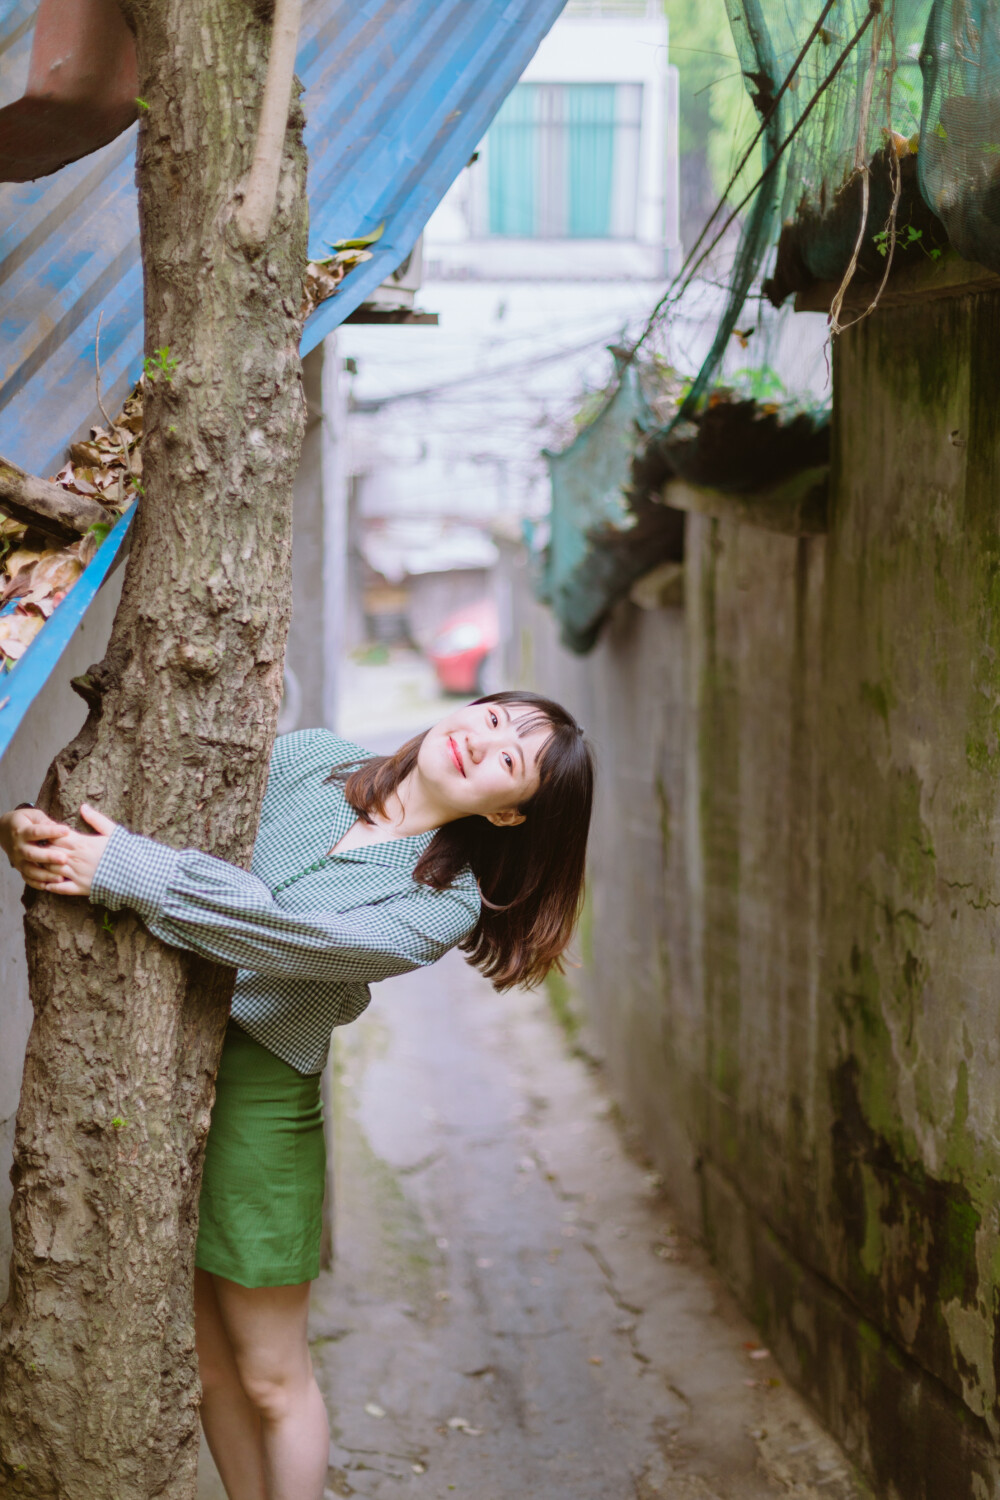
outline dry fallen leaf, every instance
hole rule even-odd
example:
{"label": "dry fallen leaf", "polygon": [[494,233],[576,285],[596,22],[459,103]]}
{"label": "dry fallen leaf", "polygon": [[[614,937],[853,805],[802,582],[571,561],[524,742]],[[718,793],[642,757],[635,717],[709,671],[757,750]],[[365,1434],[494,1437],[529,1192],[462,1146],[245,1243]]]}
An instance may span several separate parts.
{"label": "dry fallen leaf", "polygon": [[71,482],[72,488],[77,493],[90,497],[95,497],[98,493],[98,487],[95,482],[95,470],[86,468],[76,468]]}
{"label": "dry fallen leaf", "polygon": [[359,247],[346,246],[325,259],[307,262],[303,286],[304,294],[301,316],[306,317],[320,304],[336,292],[347,273],[357,265],[372,258],[372,251]]}
{"label": "dry fallen leaf", "polygon": [[36,562],[44,555],[44,551],[36,551],[24,548],[20,548],[11,552],[4,561],[4,568],[9,578],[14,579],[22,569]]}
{"label": "dry fallen leaf", "polygon": [[[10,667],[21,655],[96,554],[107,528],[97,527],[67,546],[59,547],[40,542],[37,530],[0,514],[0,605],[19,600],[17,612],[0,618],[0,664]],[[109,526],[136,496],[136,480],[142,469],[138,446],[143,427],[142,394],[138,388],[127,399],[113,432],[101,427],[92,428],[90,438],[71,444],[67,462],[52,481],[68,491],[96,499],[106,508]]]}
{"label": "dry fallen leaf", "polygon": [[24,596],[25,602],[38,604],[47,597],[55,593],[65,594],[83,572],[84,564],[77,552],[78,544],[71,548],[42,554],[31,572],[29,592]]}
{"label": "dry fallen leaf", "polygon": [[91,531],[64,551],[80,560],[84,567],[93,559],[101,544],[102,538]]}
{"label": "dry fallen leaf", "polygon": [[18,660],[41,629],[45,622],[43,616],[37,612],[25,613],[16,611],[0,618],[0,651],[11,660]]}
{"label": "dry fallen leaf", "polygon": [[83,441],[71,444],[68,451],[71,464],[78,464],[96,466],[100,466],[103,460],[101,449],[92,441]]}

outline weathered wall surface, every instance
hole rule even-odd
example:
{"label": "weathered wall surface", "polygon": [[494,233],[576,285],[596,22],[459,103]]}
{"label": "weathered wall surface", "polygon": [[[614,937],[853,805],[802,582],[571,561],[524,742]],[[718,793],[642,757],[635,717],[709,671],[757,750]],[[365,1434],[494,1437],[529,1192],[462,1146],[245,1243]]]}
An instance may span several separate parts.
{"label": "weathered wall surface", "polygon": [[624,605],[591,660],[573,664],[554,646],[551,625],[533,607],[523,606],[522,675],[574,704],[598,745],[603,773],[593,848],[592,912],[584,967],[571,975],[625,1111],[640,1128],[692,1224],[700,1227],[787,1371],[867,1469],[885,1500],[979,1500],[1000,1495],[1000,1025],[1000,503],[1000,301],[983,296],[882,311],[841,338],[836,352],[833,511],[829,536],[800,541],[694,516],[688,521],[685,608],[646,614]]}

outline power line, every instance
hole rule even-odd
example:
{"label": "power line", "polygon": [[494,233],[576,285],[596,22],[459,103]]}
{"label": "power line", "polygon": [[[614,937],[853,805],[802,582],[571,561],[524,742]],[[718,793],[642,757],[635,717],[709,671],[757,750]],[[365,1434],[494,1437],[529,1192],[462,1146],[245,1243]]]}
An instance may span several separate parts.
{"label": "power line", "polygon": [[608,341],[623,336],[620,323],[615,328],[576,345],[557,349],[525,360],[513,361],[489,370],[465,373],[429,386],[389,394],[385,396],[353,398],[351,410],[358,413],[376,412],[386,406],[410,400],[422,399],[456,389],[463,389],[473,384],[480,384],[572,357],[605,346]]}

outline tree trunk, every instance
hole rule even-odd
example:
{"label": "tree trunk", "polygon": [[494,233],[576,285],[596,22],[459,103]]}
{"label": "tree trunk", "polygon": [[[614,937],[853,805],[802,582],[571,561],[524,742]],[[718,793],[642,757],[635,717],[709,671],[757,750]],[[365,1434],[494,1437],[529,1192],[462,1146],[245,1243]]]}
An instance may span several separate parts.
{"label": "tree trunk", "polygon": [[[130,827],[178,847],[196,846],[243,865],[249,862],[279,705],[290,596],[291,490],[304,426],[298,345],[307,217],[301,110],[292,94],[274,214],[262,249],[244,248],[234,219],[253,150],[271,35],[270,7],[250,0],[121,0],[136,35],[141,96],[138,174],[145,283],[147,378],[142,500],[122,598],[86,727],[49,770],[41,804],[68,821],[84,799]],[[17,1125],[10,1296],[4,1309],[0,1347],[0,1493],[58,1500],[139,1500],[193,1496],[198,1438],[191,1294],[199,1174],[233,973],[160,945],[128,913],[109,918],[83,900],[31,896],[26,923],[33,1018]]]}

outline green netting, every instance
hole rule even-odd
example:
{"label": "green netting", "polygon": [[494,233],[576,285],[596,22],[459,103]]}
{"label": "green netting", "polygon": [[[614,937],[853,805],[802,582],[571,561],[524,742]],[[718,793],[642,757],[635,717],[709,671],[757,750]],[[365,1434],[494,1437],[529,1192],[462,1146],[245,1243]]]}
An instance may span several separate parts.
{"label": "green netting", "polygon": [[651,492],[663,480],[662,459],[657,461],[655,474],[637,474],[647,437],[656,420],[643,387],[643,374],[633,364],[623,371],[612,398],[603,403],[597,415],[562,453],[547,453],[552,491],[549,532],[536,585],[536,596],[549,605],[559,623],[561,640],[570,650],[583,654],[591,649],[611,608],[636,579],[665,560],[679,560],[683,554],[683,517],[660,503]]}
{"label": "green netting", "polygon": [[[765,287],[775,303],[815,281],[841,282],[853,264],[860,278],[880,279],[888,263],[890,248],[895,265],[942,248],[945,237],[917,191],[916,155],[920,139],[922,94],[920,46],[930,7],[929,0],[892,0],[877,11],[857,0],[838,0],[809,44],[794,84],[787,92],[783,135],[790,139],[783,157],[782,217],[785,222],[774,272]],[[796,51],[805,45],[815,25],[817,7],[814,3],[768,8],[768,25],[777,50]]]}
{"label": "green netting", "polygon": [[818,281],[839,284],[854,277],[873,286],[907,262],[938,259],[950,243],[961,255],[1000,270],[1000,0],[725,0],[745,83],[761,123],[759,144],[734,178],[726,207],[662,308],[667,315],[695,276],[705,273],[705,257],[728,216],[743,224],[739,245],[724,276],[730,293],[712,347],[695,381],[684,415],[696,408],[712,384],[748,295],[758,285],[775,305]]}
{"label": "green netting", "polygon": [[633,524],[624,495],[638,436],[652,426],[652,415],[641,388],[635,365],[627,367],[614,395],[597,419],[584,428],[564,452],[545,452],[551,484],[550,532],[546,547],[544,567],[536,589],[539,599],[553,607],[560,619],[572,619],[583,630],[590,617],[590,603],[585,603],[579,622],[574,615],[578,577],[590,551],[593,537],[602,533],[625,530]]}
{"label": "green netting", "polygon": [[[784,4],[757,0],[729,0],[728,8],[736,46],[755,105],[762,113],[787,79],[788,85],[779,102],[782,173],[782,216],[829,212],[843,186],[886,148],[888,136],[896,136],[898,148],[918,134],[921,122],[920,46],[928,14],[928,0],[889,0],[875,7],[857,0],[840,0],[828,9],[813,0],[784,0]],[[840,251],[849,259],[860,227],[856,223],[844,233]]]}
{"label": "green netting", "polygon": [[[810,380],[786,383],[788,319],[771,309],[816,282],[828,283],[833,329],[837,329],[841,296],[852,277],[863,286],[862,306],[872,306],[889,275],[908,262],[936,262],[948,248],[1000,272],[1000,0],[724,0],[745,83],[760,121],[759,137],[734,165],[728,203],[716,213],[622,367],[614,396],[563,454],[548,455],[552,487],[551,530],[539,593],[560,619],[564,641],[578,652],[590,649],[610,608],[643,570],[682,554],[682,529],[658,493],[669,476],[735,492],[764,489],[791,472],[822,469],[829,432]],[[636,374],[644,341],[669,321],[686,291],[709,283],[724,278],[727,296],[707,354],[686,395],[662,411]],[[731,223],[743,224],[728,267],[718,264]]]}
{"label": "green netting", "polygon": [[666,562],[679,563],[684,556],[684,513],[670,505],[663,488],[672,479],[737,495],[769,495],[772,520],[798,506],[805,491],[777,492],[783,481],[806,470],[810,476],[809,489],[820,489],[829,460],[828,413],[798,411],[771,402],[740,398],[734,391],[719,389],[692,420],[678,423],[664,419],[677,410],[683,387],[674,370],[652,359],[639,367],[633,362],[583,431],[561,453],[546,453],[553,490],[548,529],[535,594],[554,611],[563,644],[576,653],[589,652],[614,605],[643,577]]}
{"label": "green netting", "polygon": [[939,0],[933,6],[920,58],[924,81],[924,104],[919,153],[919,176],[922,193],[946,226],[951,242],[961,255],[1000,271],[1000,6],[993,0]]}

